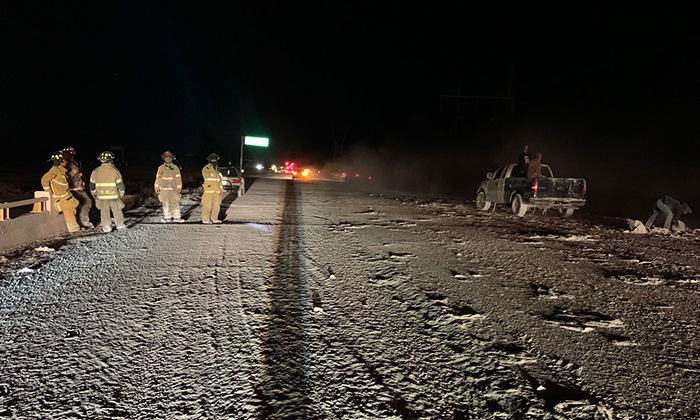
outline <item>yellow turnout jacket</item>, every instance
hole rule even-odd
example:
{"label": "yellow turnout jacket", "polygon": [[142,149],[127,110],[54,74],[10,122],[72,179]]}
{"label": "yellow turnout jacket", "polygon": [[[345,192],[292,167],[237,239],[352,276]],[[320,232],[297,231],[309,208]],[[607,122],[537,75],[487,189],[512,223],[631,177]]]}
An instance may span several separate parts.
{"label": "yellow turnout jacket", "polygon": [[175,191],[179,192],[182,188],[181,173],[179,168],[175,165],[171,163],[164,163],[158,167],[154,185],[155,189],[163,191]]}
{"label": "yellow turnout jacket", "polygon": [[71,197],[67,175],[67,169],[61,166],[53,166],[41,179],[41,183],[44,190],[53,194],[53,198],[56,202],[61,199]]}
{"label": "yellow turnout jacket", "polygon": [[102,163],[102,165],[96,168],[92,173],[90,179],[90,189],[93,196],[98,200],[115,200],[120,198],[124,195],[125,189],[120,171],[111,163]]}
{"label": "yellow turnout jacket", "polygon": [[214,168],[213,164],[207,164],[202,170],[202,175],[204,180],[203,184],[204,192],[205,194],[210,193],[220,193],[223,191],[222,184],[222,178],[218,170]]}

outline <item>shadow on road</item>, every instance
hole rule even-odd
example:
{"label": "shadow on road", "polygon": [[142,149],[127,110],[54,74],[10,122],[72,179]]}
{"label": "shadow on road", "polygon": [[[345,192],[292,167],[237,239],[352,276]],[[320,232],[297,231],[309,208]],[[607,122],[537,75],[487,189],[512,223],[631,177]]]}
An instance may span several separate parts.
{"label": "shadow on road", "polygon": [[249,178],[245,178],[245,191],[246,193],[257,179],[257,177],[251,177]]}
{"label": "shadow on road", "polygon": [[226,213],[229,208],[234,201],[238,198],[237,194],[233,192],[231,192],[222,200],[220,210],[218,216],[218,220],[222,220],[226,218]]}
{"label": "shadow on road", "polygon": [[309,388],[306,377],[307,371],[305,364],[306,352],[304,318],[309,306],[309,299],[302,271],[301,255],[303,244],[303,236],[299,224],[299,203],[297,186],[291,181],[287,181],[286,186],[282,223],[277,241],[277,250],[273,276],[269,284],[269,316],[266,338],[263,344],[263,369],[262,380],[257,391],[261,406],[260,411],[261,418],[308,418],[310,401],[308,396]]}

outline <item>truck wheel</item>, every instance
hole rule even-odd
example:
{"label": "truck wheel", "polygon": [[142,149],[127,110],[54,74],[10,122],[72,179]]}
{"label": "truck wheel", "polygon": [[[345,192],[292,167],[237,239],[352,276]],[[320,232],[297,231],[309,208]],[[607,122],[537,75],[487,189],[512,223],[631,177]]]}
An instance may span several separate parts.
{"label": "truck wheel", "polygon": [[563,209],[560,209],[560,214],[561,212],[562,217],[567,218],[571,217],[573,214],[575,210],[574,208],[567,208]]}
{"label": "truck wheel", "polygon": [[487,210],[491,207],[492,203],[487,201],[486,202],[485,193],[482,189],[477,193],[475,201],[476,207],[479,210],[485,211]]}
{"label": "truck wheel", "polygon": [[512,207],[513,213],[519,217],[524,217],[530,207],[529,205],[523,203],[521,195],[517,194],[513,197],[512,203]]}

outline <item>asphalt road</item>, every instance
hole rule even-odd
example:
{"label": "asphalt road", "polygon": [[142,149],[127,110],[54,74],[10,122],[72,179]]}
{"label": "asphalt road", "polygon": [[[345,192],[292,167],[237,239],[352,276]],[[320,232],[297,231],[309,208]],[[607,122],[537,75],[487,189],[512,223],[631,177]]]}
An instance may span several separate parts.
{"label": "asphalt road", "polygon": [[631,235],[610,221],[537,214],[520,219],[505,211],[479,213],[472,204],[363,192],[348,184],[257,179],[243,198],[225,200],[222,225],[200,225],[197,194],[188,194],[182,202],[187,224],[160,225],[157,207],[143,207],[129,212],[129,229],[104,235],[88,231],[5,256],[0,265],[0,416],[19,418],[227,418],[410,419],[414,418],[495,419],[683,419],[700,417],[698,315],[700,271],[699,235]]}

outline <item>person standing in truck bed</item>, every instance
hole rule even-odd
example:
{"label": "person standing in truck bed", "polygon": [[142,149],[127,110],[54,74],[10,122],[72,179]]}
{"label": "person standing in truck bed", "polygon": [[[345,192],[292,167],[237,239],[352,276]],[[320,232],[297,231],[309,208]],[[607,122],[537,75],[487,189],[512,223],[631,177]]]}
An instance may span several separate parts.
{"label": "person standing in truck bed", "polygon": [[522,153],[518,156],[517,176],[527,177],[527,169],[528,165],[532,158],[532,156],[529,150],[529,144],[524,144]]}

